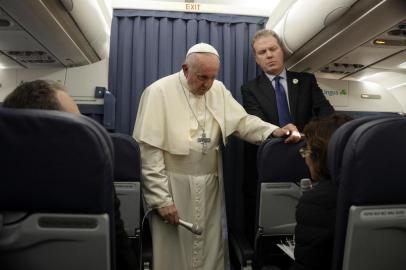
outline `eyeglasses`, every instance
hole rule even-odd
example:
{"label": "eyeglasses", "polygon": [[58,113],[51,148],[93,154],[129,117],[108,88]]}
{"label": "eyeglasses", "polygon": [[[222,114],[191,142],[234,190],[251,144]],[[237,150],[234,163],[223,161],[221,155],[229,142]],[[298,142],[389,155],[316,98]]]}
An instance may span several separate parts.
{"label": "eyeglasses", "polygon": [[307,147],[301,147],[299,150],[299,154],[300,154],[302,158],[306,158],[308,156],[312,153],[311,149],[310,149]]}

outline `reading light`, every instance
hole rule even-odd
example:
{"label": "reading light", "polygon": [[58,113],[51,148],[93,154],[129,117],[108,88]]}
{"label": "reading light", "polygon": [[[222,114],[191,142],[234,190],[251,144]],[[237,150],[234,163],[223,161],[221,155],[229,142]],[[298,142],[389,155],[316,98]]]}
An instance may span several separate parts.
{"label": "reading light", "polygon": [[381,95],[375,94],[361,94],[361,98],[364,99],[381,99]]}
{"label": "reading light", "polygon": [[380,39],[375,39],[373,43],[377,45],[385,45],[386,44],[386,40]]}

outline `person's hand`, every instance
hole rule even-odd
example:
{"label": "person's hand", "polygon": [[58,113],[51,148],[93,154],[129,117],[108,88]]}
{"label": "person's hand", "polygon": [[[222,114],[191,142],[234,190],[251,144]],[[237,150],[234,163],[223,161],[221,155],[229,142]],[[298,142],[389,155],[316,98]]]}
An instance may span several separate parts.
{"label": "person's hand", "polygon": [[282,127],[277,129],[272,132],[272,137],[285,138],[286,138],[285,143],[294,143],[299,142],[302,138],[302,137],[298,130],[296,126],[290,123]]}
{"label": "person's hand", "polygon": [[179,224],[179,218],[177,210],[174,204],[171,205],[166,207],[158,208],[157,210],[159,214],[164,220],[166,222],[175,225]]}

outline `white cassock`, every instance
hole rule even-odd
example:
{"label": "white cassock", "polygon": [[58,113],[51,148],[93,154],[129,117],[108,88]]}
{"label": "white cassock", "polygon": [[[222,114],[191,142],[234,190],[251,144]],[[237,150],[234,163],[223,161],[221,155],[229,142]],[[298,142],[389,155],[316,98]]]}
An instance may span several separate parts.
{"label": "white cassock", "polygon": [[[228,268],[228,252],[221,162],[219,146],[221,138],[226,144],[226,138],[231,134],[253,143],[259,144],[271,134],[278,127],[262,121],[257,117],[248,115],[243,108],[232,96],[222,83],[216,80],[210,90],[203,96],[195,96],[189,92],[183,70],[157,81],[145,89],[141,99],[133,135],[141,147],[143,181],[142,185],[144,198],[147,209],[153,209],[168,206],[174,203],[182,220],[200,225],[204,230],[201,236],[195,235],[180,226],[167,224],[156,214],[151,215],[150,222],[153,244],[153,270],[189,270],[193,269],[210,270],[222,270]],[[207,145],[207,154],[202,154],[202,144],[197,141],[202,135],[203,128],[210,141]]]}

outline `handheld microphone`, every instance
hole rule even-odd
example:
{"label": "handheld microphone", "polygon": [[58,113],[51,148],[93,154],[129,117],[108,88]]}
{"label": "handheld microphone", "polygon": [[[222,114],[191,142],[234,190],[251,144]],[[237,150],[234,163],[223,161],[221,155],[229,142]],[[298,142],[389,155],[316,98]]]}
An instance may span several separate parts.
{"label": "handheld microphone", "polygon": [[183,221],[184,220],[179,219],[179,224],[188,230],[195,234],[200,235],[203,233],[203,228],[202,228],[198,225]]}

